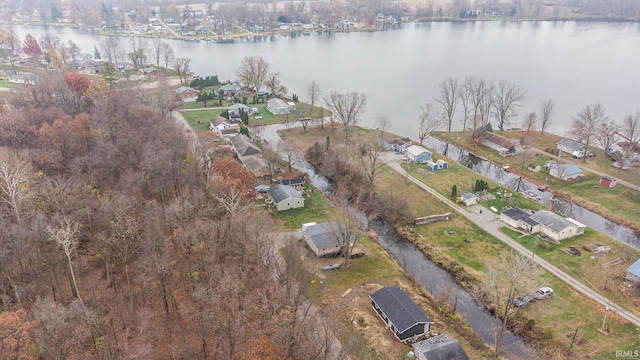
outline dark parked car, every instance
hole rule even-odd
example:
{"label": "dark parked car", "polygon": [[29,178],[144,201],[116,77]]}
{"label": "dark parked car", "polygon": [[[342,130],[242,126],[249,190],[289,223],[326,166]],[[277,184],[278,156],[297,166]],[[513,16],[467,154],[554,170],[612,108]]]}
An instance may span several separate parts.
{"label": "dark parked car", "polygon": [[524,295],[526,296],[522,296],[515,298],[514,298],[512,302],[514,306],[519,307],[523,307],[530,303],[533,299],[533,296],[529,295]]}
{"label": "dark parked car", "polygon": [[581,256],[582,254],[580,250],[572,246],[568,248],[568,251],[571,255],[576,256]]}

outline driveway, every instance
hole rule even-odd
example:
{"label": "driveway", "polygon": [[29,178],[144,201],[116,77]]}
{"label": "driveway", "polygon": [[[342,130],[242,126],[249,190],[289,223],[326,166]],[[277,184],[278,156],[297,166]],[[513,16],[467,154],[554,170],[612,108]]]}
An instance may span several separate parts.
{"label": "driveway", "polygon": [[486,221],[487,212],[483,210],[482,214],[473,210],[462,208],[449,199],[428,186],[416,178],[408,174],[406,170],[400,164],[400,156],[390,153],[385,153],[383,157],[384,162],[397,172],[401,174],[425,191],[429,193],[451,207],[455,211],[503,242],[522,255],[528,257],[532,257],[537,264],[557,277],[582,294],[602,305],[604,307],[608,305],[609,309],[636,326],[640,327],[640,317],[613,302],[609,299],[590,288],[557,268],[542,258],[536,257],[534,253],[500,232],[499,228],[505,225],[498,220]]}

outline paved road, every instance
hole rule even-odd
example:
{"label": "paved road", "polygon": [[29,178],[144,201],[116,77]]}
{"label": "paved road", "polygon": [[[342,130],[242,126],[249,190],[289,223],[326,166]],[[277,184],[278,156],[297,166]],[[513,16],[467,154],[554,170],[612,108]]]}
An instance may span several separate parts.
{"label": "paved road", "polygon": [[543,268],[556,276],[582,294],[604,306],[609,306],[609,309],[633,324],[640,327],[640,317],[613,302],[607,298],[560,270],[542,258],[536,257],[534,253],[512,239],[501,233],[498,229],[504,225],[498,220],[488,221],[479,214],[474,214],[462,208],[446,197],[440,194],[416,178],[408,174],[406,170],[402,168],[399,162],[399,156],[392,153],[385,153],[384,161],[393,169],[404,176],[424,190],[448,205],[457,212],[517,251],[524,256],[532,257],[537,264]]}

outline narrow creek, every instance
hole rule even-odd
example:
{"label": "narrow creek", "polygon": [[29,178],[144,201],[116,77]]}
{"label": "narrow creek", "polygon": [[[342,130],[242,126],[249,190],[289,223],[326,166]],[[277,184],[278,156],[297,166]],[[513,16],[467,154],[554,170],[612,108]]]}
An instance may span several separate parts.
{"label": "narrow creek", "polygon": [[[378,233],[377,242],[391,256],[397,261],[399,265],[433,296],[438,299],[444,299],[452,304],[457,297],[457,312],[486,343],[493,346],[494,342],[494,334],[492,326],[495,321],[495,317],[474,300],[472,296],[464,288],[457,284],[454,278],[430,260],[416,247],[411,243],[398,238],[390,226],[384,222],[376,221],[368,225]],[[509,359],[531,359],[537,357],[535,351],[525,344],[521,338],[507,330],[505,334],[502,355]],[[326,193],[331,193],[331,185],[329,180],[317,173],[311,164],[302,158],[295,163],[295,167],[308,175],[311,183],[317,188]],[[284,129],[283,124],[266,126],[261,136],[270,143],[274,144],[282,140],[276,131]]]}

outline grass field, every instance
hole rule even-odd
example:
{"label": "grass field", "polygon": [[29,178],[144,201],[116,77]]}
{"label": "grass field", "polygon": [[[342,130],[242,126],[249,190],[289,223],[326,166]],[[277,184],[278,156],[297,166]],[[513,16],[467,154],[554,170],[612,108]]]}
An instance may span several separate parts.
{"label": "grass field", "polygon": [[304,223],[315,222],[319,223],[328,221],[334,211],[326,197],[319,191],[312,187],[307,187],[304,207],[295,209],[291,209],[284,211],[275,211],[272,207],[269,211],[274,219],[276,219],[285,229],[292,230],[299,230]]}

